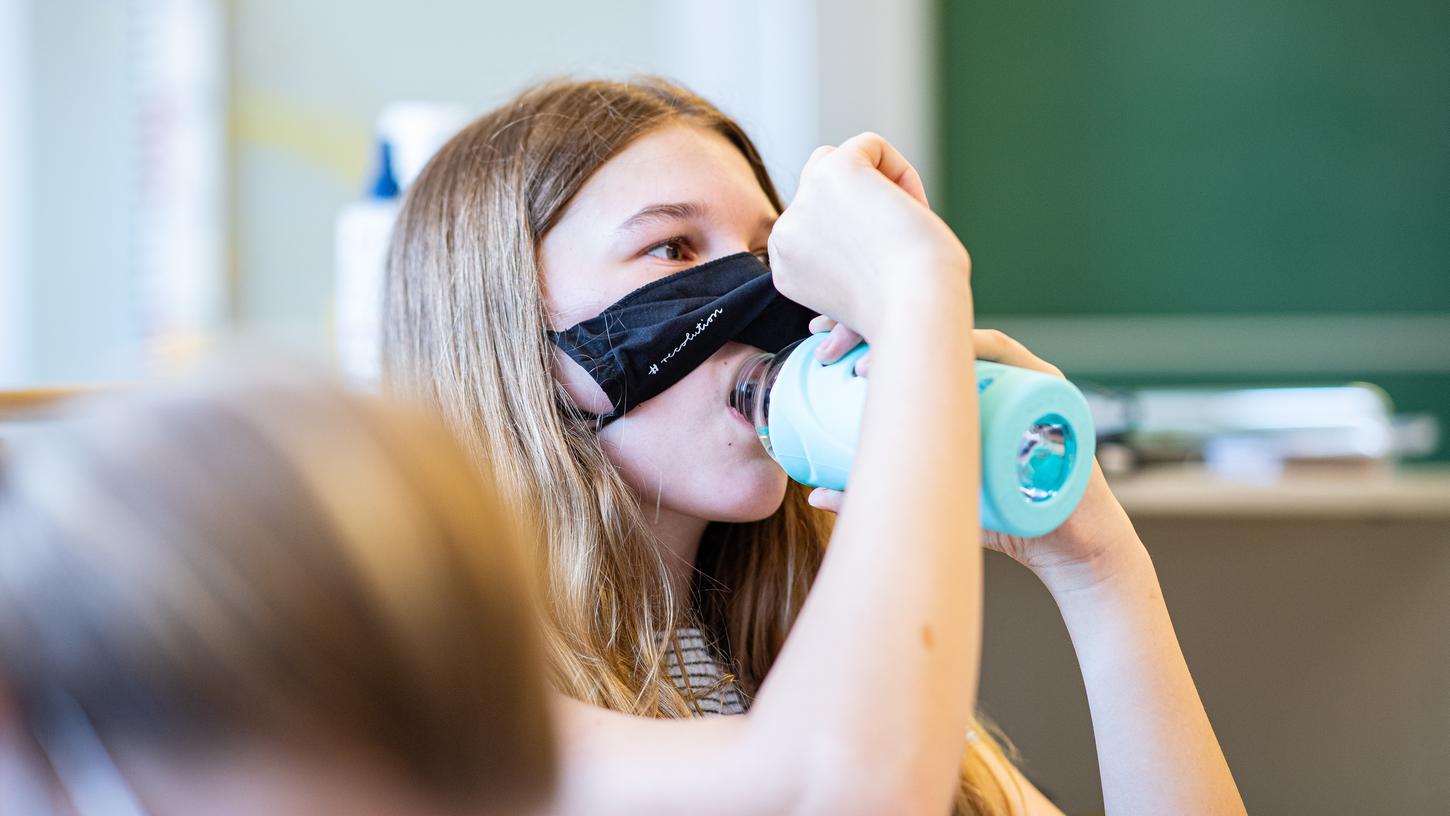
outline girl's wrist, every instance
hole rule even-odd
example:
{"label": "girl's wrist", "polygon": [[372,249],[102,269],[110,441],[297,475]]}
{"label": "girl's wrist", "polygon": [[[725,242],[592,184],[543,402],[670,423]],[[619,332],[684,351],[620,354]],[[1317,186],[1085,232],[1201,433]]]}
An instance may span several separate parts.
{"label": "girl's wrist", "polygon": [[1156,571],[1146,548],[1135,533],[1103,548],[1089,557],[1056,564],[1033,567],[1032,571],[1043,583],[1061,607],[1066,600],[1075,602],[1094,597],[1101,597],[1125,591],[1134,592],[1157,586]]}
{"label": "girl's wrist", "polygon": [[879,338],[866,338],[874,343],[905,331],[917,335],[924,327],[943,326],[969,333],[974,324],[974,307],[970,285],[970,267],[964,260],[946,259],[930,256],[920,260],[904,263],[888,279],[880,306],[877,331]]}
{"label": "girl's wrist", "polygon": [[1151,559],[1130,518],[1114,496],[1098,461],[1094,457],[1091,477],[1077,508],[1060,527],[1048,534],[1048,541],[1023,561],[1055,596],[1080,590],[1128,575],[1152,570]]}

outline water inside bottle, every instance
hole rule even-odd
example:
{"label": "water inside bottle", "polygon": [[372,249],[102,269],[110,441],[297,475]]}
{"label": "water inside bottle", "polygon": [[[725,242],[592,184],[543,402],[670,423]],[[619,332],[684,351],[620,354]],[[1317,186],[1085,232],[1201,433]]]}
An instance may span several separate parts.
{"label": "water inside bottle", "polygon": [[1067,480],[1072,470],[1076,453],[1076,442],[1071,427],[1061,415],[1049,414],[1038,418],[1022,436],[1017,456],[1017,471],[1020,491],[1031,502],[1043,502],[1056,496]]}

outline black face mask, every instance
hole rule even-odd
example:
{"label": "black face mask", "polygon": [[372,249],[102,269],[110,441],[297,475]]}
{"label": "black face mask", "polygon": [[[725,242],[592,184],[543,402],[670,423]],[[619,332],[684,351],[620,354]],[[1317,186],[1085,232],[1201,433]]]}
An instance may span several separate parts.
{"label": "black face mask", "polygon": [[768,267],[754,254],[742,253],[721,258],[659,279],[634,290],[596,316],[560,332],[549,331],[549,337],[601,386],[613,406],[612,412],[597,417],[597,430],[624,415],[627,411],[674,385],[732,339],[773,353],[810,334],[808,324],[815,313],[783,297],[774,287]]}

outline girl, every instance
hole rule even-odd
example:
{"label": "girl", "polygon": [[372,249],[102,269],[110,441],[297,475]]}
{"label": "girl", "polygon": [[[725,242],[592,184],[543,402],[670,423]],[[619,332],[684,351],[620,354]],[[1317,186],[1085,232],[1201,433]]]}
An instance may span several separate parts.
{"label": "girl", "polygon": [[513,529],[493,494],[443,430],[423,418],[296,378],[241,376],[229,369],[225,379],[132,397],[17,441],[0,462],[0,814],[283,816],[334,813],[398,814],[533,813],[548,799],[556,765],[534,622]]}
{"label": "girl", "polygon": [[[981,630],[978,435],[973,356],[1057,372],[1006,336],[972,329],[969,255],[928,207],[916,172],[889,144],[869,133],[813,155],[787,211],[741,127],[703,100],[663,81],[552,83],[528,91],[470,125],[436,155],[410,190],[393,236],[386,299],[385,359],[389,386],[436,407],[478,460],[489,464],[541,543],[550,616],[547,638],[562,737],[561,812],[618,813],[1056,813],[973,720]],[[1098,734],[1107,802],[1112,812],[1238,812],[1238,796],[1178,650],[1146,552],[1098,473],[1070,523],[1042,540],[986,539],[1037,571],[1059,599],[1083,663]],[[824,357],[839,358],[862,334],[872,342],[871,385],[849,499],[791,484],[725,400],[740,360],[795,329],[790,304],[750,288],[765,269],[770,260],[776,289],[839,322]],[[745,303],[769,318],[729,322]]]}

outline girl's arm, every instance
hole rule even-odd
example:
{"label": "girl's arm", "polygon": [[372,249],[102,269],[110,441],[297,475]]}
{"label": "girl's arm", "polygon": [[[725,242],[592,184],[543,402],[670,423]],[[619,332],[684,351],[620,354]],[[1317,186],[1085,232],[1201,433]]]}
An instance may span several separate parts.
{"label": "girl's arm", "polygon": [[[1110,814],[1243,814],[1245,808],[1181,652],[1150,556],[1116,501],[1111,502],[1121,517],[1097,530],[1100,551],[1096,558],[1038,568],[1036,572],[1052,593],[1068,627],[1086,685],[1096,741],[1106,811]],[[1100,469],[1096,466],[1089,490],[1112,496]]]}
{"label": "girl's arm", "polygon": [[[1093,723],[1106,809],[1109,814],[1242,814],[1245,808],[1182,655],[1151,560],[1127,515],[1111,491],[1096,459],[1089,484],[1076,509],[1059,528],[1040,538],[1022,538],[993,532],[984,536],[984,545],[1004,552],[1032,570],[1051,592],[1068,627],[1085,681]],[[978,357],[1062,376],[1061,372],[1000,331],[976,329],[974,341]]]}
{"label": "girl's arm", "polygon": [[[826,561],[792,635],[762,691],[775,693],[757,703],[754,712],[773,717],[772,728],[782,739],[801,726],[820,734],[850,767],[881,782],[883,791],[855,791],[865,812],[945,812],[956,784],[965,731],[976,701],[981,625],[981,562],[977,497],[980,483],[979,431],[971,333],[972,317],[966,274],[954,270],[944,283],[916,288],[896,305],[874,339],[867,407],[857,459],[851,475],[852,497],[839,516]],[[842,720],[840,712],[865,704],[871,715]]]}
{"label": "girl's arm", "polygon": [[[896,186],[910,167],[878,137],[867,134],[813,159],[791,209],[805,225],[817,214],[836,225],[795,238],[794,227],[778,223],[771,250],[784,226],[790,264],[776,265],[777,285],[811,286],[832,273],[809,265],[805,238],[829,247],[879,238],[896,260],[897,285],[872,304],[873,366],[849,504],[841,514],[817,581],[775,665],[746,716],[683,721],[648,721],[564,700],[559,705],[563,766],[557,812],[633,813],[684,810],[697,813],[943,814],[949,809],[976,689],[981,631],[981,562],[978,519],[979,445],[968,258],[948,229],[945,251],[922,252],[940,221]],[[901,234],[902,221],[925,220],[919,233]],[[861,202],[860,223],[840,200]]]}

